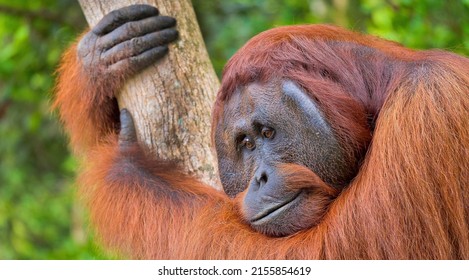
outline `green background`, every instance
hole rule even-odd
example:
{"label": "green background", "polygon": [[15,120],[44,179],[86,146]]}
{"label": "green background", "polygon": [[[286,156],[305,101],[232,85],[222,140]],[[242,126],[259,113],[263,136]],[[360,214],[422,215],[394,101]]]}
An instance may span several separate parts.
{"label": "green background", "polygon": [[[77,165],[67,148],[67,141],[54,114],[49,108],[55,77],[55,70],[62,52],[87,25],[76,1],[66,0],[16,1],[0,0],[0,233],[0,259],[98,259],[111,257],[100,251],[86,225],[86,213],[75,198],[74,176]],[[252,36],[264,30],[281,25],[305,23],[331,23],[397,41],[409,47],[419,49],[440,48],[465,55],[469,55],[469,0],[428,0],[424,1],[398,0],[379,1],[375,0],[275,0],[255,1],[243,0],[221,1],[193,0],[194,5],[209,53],[218,74],[227,59]]]}

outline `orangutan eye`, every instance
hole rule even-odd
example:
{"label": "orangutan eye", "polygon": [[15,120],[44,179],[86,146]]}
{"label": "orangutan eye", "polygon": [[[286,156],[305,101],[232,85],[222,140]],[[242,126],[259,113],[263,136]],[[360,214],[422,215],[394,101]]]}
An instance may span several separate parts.
{"label": "orangutan eye", "polygon": [[249,136],[245,136],[241,142],[240,145],[242,147],[244,147],[250,150],[253,150],[255,147],[255,143]]}
{"label": "orangutan eye", "polygon": [[261,132],[262,136],[265,138],[269,139],[273,138],[274,134],[275,134],[275,130],[271,128],[265,127],[264,127]]}

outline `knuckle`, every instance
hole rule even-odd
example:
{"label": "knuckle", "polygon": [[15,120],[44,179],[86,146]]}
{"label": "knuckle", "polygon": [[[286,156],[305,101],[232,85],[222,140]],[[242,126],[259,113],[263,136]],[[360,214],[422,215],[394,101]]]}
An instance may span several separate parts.
{"label": "knuckle", "polygon": [[130,22],[125,24],[125,33],[126,31],[128,35],[129,34],[137,35],[141,33],[141,29],[138,23],[132,22]]}
{"label": "knuckle", "polygon": [[129,63],[131,67],[135,67],[139,65],[140,63],[140,61],[137,57],[133,56],[135,57],[130,57],[129,59]]}
{"label": "knuckle", "polygon": [[124,29],[123,32],[127,34],[132,34],[133,32],[133,28],[131,23],[125,23],[123,29]]}
{"label": "knuckle", "polygon": [[108,17],[114,21],[119,20],[121,16],[121,11],[117,10],[115,10],[111,11],[109,14],[108,12]]}
{"label": "knuckle", "polygon": [[142,39],[139,37],[135,37],[130,40],[130,47],[134,49],[139,49],[141,47],[142,43]]}
{"label": "knuckle", "polygon": [[107,25],[112,25],[116,24],[119,20],[120,16],[118,11],[111,11],[110,13],[106,15],[103,19],[103,21],[107,23]]}
{"label": "knuckle", "polygon": [[114,10],[110,12],[106,15],[111,18],[112,18],[116,17],[117,11],[118,10]]}
{"label": "knuckle", "polygon": [[77,48],[77,53],[79,57],[83,59],[83,58],[88,57],[91,53],[95,52],[99,52],[99,48],[97,48],[97,42],[96,37],[91,33],[89,33],[83,37],[78,43]]}

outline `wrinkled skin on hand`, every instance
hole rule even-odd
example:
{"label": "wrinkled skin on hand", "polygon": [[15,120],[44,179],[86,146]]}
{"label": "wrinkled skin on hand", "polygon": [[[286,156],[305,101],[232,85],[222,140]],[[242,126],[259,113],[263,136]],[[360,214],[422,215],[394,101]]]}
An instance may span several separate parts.
{"label": "wrinkled skin on hand", "polygon": [[174,18],[166,16],[160,16],[157,8],[147,5],[133,5],[128,7],[123,8],[113,11],[108,14],[91,30],[84,35],[78,45],[78,56],[85,71],[92,75],[97,75],[107,77],[116,75],[125,78],[142,70],[150,65],[163,56],[169,51],[167,45],[177,39],[178,33],[175,28],[176,22]]}

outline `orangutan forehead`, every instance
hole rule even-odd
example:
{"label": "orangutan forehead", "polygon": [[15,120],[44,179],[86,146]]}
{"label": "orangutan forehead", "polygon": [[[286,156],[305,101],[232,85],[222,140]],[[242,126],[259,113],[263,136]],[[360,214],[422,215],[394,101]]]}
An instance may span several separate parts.
{"label": "orangutan forehead", "polygon": [[256,82],[240,87],[231,94],[229,99],[224,104],[222,113],[217,125],[217,132],[224,141],[231,141],[234,134],[238,131],[244,130],[249,128],[254,120],[261,120],[266,118],[271,112],[273,107],[278,107],[281,102],[281,81],[271,81],[266,83]]}
{"label": "orangutan forehead", "polygon": [[258,82],[249,84],[236,90],[232,96],[227,101],[224,106],[224,119],[229,119],[229,116],[246,116],[254,113],[254,111],[263,108],[256,108],[258,104],[271,104],[278,103],[282,96],[281,81],[267,81],[269,82],[262,83]]}

